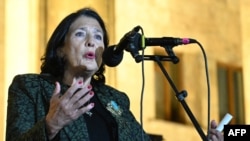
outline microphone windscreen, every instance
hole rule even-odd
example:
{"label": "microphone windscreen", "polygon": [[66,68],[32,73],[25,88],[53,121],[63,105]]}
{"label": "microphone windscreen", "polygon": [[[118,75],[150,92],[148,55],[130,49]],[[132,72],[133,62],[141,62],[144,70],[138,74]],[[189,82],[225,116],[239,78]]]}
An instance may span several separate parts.
{"label": "microphone windscreen", "polygon": [[102,57],[104,64],[105,64],[110,67],[114,67],[116,66],[122,61],[123,57],[123,51],[119,53],[120,54],[115,53],[115,46],[117,45],[113,45],[108,47],[104,50]]}

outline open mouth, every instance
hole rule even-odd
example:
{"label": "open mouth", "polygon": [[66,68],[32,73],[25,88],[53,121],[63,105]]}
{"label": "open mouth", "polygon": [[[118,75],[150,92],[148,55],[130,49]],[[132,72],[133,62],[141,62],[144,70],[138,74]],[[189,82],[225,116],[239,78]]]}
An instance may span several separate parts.
{"label": "open mouth", "polygon": [[95,53],[93,52],[87,52],[84,56],[89,59],[95,59]]}

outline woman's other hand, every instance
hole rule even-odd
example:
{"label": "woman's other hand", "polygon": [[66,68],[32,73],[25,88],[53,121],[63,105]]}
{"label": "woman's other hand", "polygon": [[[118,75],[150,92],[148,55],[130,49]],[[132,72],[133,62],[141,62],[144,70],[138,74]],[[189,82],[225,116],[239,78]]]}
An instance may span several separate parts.
{"label": "woman's other hand", "polygon": [[216,131],[217,125],[217,124],[215,120],[212,120],[210,124],[211,128],[209,132],[210,132],[210,135],[209,140],[212,141],[224,141],[224,137],[222,133],[217,130]]}

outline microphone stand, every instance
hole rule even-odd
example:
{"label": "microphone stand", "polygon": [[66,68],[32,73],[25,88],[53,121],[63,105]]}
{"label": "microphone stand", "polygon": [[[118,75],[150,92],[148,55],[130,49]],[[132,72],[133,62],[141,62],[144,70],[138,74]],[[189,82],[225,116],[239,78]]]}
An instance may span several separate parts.
{"label": "microphone stand", "polygon": [[[156,61],[166,78],[169,82],[175,93],[175,95],[178,100],[182,105],[192,122],[199,134],[203,141],[208,141],[207,137],[206,136],[200,126],[190,109],[187,104],[185,100],[186,95],[187,97],[187,92],[184,90],[180,92],[179,93],[175,85],[168,74],[161,62],[162,61],[173,61],[171,62],[176,63],[180,60],[174,55],[167,56],[153,55],[143,55],[145,56],[138,55],[141,57],[137,57],[145,60],[151,60]],[[136,61],[139,62],[139,60]]]}

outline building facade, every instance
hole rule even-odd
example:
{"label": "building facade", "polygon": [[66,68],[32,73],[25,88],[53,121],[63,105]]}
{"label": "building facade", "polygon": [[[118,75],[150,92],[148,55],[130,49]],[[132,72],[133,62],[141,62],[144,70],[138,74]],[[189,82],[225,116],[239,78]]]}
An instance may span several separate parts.
{"label": "building facade", "polygon": [[[250,82],[250,55],[248,55],[250,43],[250,17],[249,13],[250,3],[248,0],[229,1],[230,0],[191,0],[187,1],[179,0],[135,0],[131,1],[115,0],[55,0],[51,1],[45,0],[1,0],[0,3],[0,47],[2,50],[0,57],[1,62],[0,67],[0,88],[2,95],[0,95],[1,104],[0,128],[1,126],[0,140],[4,140],[5,136],[5,128],[8,86],[16,74],[27,73],[40,73],[40,58],[43,54],[47,41],[57,24],[69,13],[83,7],[92,7],[96,9],[104,19],[108,29],[110,38],[110,44],[114,44],[118,43],[125,33],[129,32],[135,26],[140,25],[146,38],[177,37],[186,37],[195,39],[200,44],[183,45],[171,48],[179,60],[176,64],[170,61],[163,61],[162,64],[172,79],[178,92],[186,91],[187,95],[184,99],[189,108],[205,134],[208,124],[208,108],[210,112],[210,119],[214,119],[218,122],[227,112],[231,113],[234,117],[231,123],[250,124],[250,109],[249,107],[250,95],[248,94]],[[201,140],[199,135],[189,117],[176,96],[175,92],[163,74],[163,72],[155,61],[149,60],[144,61],[144,68],[142,68],[142,62],[136,63],[130,54],[126,52],[122,61],[117,67],[106,67],[107,83],[127,93],[130,98],[131,104],[131,109],[135,115],[139,122],[143,122],[144,129],[149,133],[162,135],[167,140],[183,141]],[[166,47],[156,46],[152,46],[145,49],[145,55],[160,56],[169,56]],[[143,108],[140,104],[142,95],[142,89],[144,90],[143,97]],[[143,73],[145,76],[145,81],[143,78]],[[142,109],[143,116],[140,114]],[[146,82],[143,88],[143,82]],[[140,121],[141,115],[143,120]]]}

